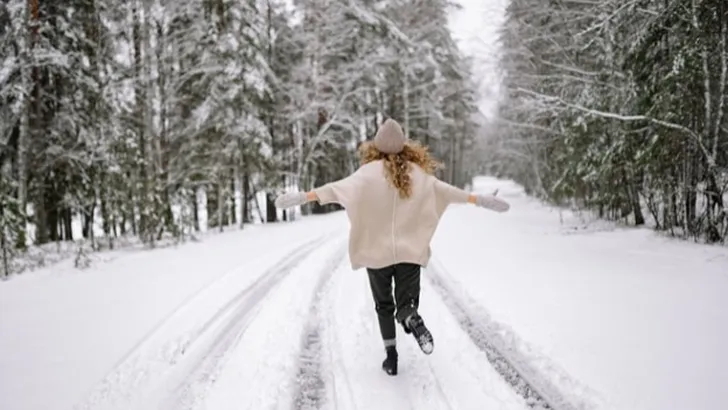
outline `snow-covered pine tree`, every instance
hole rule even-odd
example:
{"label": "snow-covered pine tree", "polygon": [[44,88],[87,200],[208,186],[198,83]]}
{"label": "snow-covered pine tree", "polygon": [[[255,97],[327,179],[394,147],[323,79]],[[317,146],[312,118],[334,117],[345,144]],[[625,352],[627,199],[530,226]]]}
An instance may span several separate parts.
{"label": "snow-covered pine tree", "polygon": [[[73,239],[73,220],[80,222],[82,235],[96,248],[116,246],[118,237],[133,235],[151,247],[167,236],[181,239],[201,229],[251,222],[255,210],[270,222],[278,220],[271,199],[286,188],[308,189],[345,176],[357,168],[356,146],[372,136],[383,119],[390,116],[402,121],[411,137],[432,145],[436,155],[448,164],[444,176],[460,185],[468,175],[459,172],[478,129],[470,118],[475,109],[467,65],[445,27],[446,1],[320,0],[292,3],[281,0],[181,0],[169,3],[158,0],[73,0],[62,4],[33,0],[13,0],[0,4],[1,37],[0,98],[1,129],[0,178],[20,214],[17,218],[3,218],[5,240],[25,244],[25,202],[34,234],[30,240],[36,244]],[[255,195],[266,191],[269,200],[261,208]]]}
{"label": "snow-covered pine tree", "polygon": [[594,211],[600,216],[640,224],[645,222],[644,207],[657,229],[714,242],[724,241],[728,232],[728,217],[724,203],[728,180],[728,155],[720,154],[728,144],[725,110],[728,69],[728,7],[721,1],[694,2],[678,0],[660,2],[613,0],[597,3],[569,3],[556,5],[528,0],[514,0],[509,4],[506,24],[502,33],[506,92],[499,123],[501,142],[496,144],[502,171],[520,181],[530,189],[556,202]]}

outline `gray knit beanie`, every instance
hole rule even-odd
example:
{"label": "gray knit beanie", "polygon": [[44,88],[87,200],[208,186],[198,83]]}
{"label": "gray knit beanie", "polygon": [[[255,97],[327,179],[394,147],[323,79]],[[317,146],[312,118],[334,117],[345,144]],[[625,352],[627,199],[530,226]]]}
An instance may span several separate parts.
{"label": "gray knit beanie", "polygon": [[381,152],[387,154],[396,154],[402,151],[406,142],[406,138],[400,125],[395,120],[387,119],[379,128],[373,141],[376,148]]}

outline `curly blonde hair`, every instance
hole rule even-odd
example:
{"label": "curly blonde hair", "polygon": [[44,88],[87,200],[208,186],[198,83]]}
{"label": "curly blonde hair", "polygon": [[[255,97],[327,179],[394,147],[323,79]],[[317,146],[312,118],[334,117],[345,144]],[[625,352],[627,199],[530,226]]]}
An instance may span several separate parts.
{"label": "curly blonde hair", "polygon": [[371,141],[367,141],[361,144],[359,148],[359,154],[362,165],[379,160],[383,160],[387,179],[398,191],[401,198],[405,199],[411,197],[411,184],[410,173],[413,163],[419,166],[428,174],[433,175],[436,170],[442,167],[442,164],[431,157],[428,148],[413,140],[408,140],[405,144],[403,150],[397,154],[385,154],[378,150]]}

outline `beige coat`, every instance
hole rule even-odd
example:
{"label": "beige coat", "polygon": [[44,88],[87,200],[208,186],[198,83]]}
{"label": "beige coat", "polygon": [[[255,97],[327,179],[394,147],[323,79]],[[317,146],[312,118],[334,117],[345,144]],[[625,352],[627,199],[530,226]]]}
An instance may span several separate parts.
{"label": "beige coat", "polygon": [[419,166],[412,164],[411,180],[412,186],[411,196],[405,200],[400,197],[397,190],[386,179],[384,165],[381,160],[365,164],[349,177],[325,185],[314,190],[321,204],[337,203],[345,207],[350,223],[349,251],[351,265],[354,270],[362,268],[380,268],[398,263],[408,262],[426,266],[431,256],[430,243],[439,221],[447,206],[453,203],[464,203],[468,201],[469,193],[446,183],[424,172]]}

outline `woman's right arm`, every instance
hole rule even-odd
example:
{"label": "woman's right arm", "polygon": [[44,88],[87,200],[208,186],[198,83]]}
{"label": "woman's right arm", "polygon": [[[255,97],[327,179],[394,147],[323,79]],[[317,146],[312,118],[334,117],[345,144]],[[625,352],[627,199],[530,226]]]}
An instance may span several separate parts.
{"label": "woman's right arm", "polygon": [[347,177],[324,185],[314,189],[306,194],[308,199],[317,201],[322,205],[333,203],[336,203],[345,207],[346,207],[356,189],[356,173],[355,173]]}
{"label": "woman's right arm", "polygon": [[330,203],[338,203],[345,206],[350,192],[351,176],[346,178],[333,182],[324,185],[311,191],[305,192],[287,192],[278,197],[275,202],[275,207],[284,209],[302,205],[308,202],[316,201],[323,205]]}

